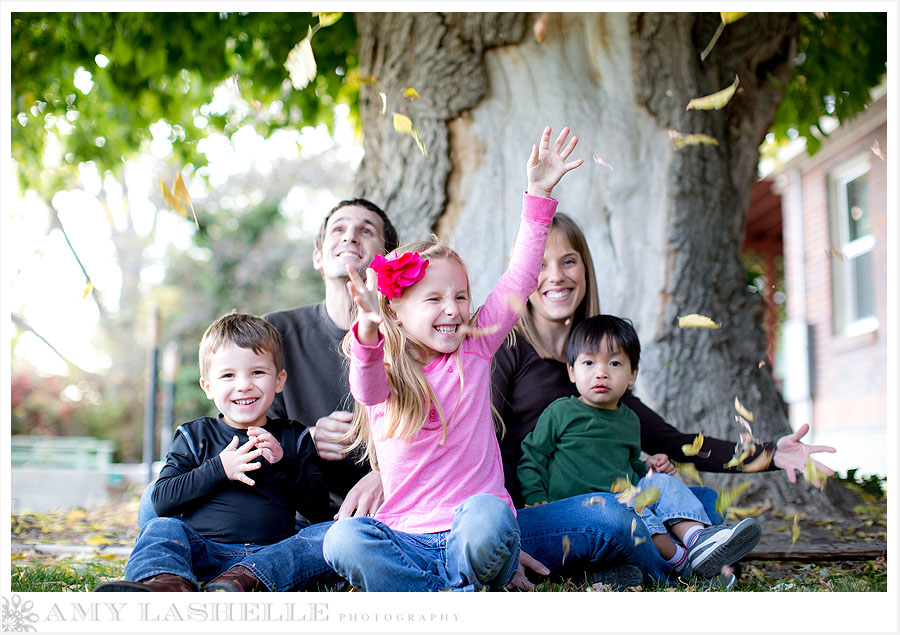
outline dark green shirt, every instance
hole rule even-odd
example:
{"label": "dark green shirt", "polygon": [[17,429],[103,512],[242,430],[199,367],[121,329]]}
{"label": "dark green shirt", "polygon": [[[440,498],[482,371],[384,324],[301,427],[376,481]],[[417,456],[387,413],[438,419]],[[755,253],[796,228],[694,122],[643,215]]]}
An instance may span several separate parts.
{"label": "dark green shirt", "polygon": [[591,492],[608,492],[616,478],[625,477],[635,484],[646,472],[645,463],[640,460],[640,423],[636,414],[622,403],[616,410],[605,410],[580,402],[577,397],[564,397],[553,402],[543,411],[533,431],[526,436],[522,444],[523,454],[518,467],[518,475],[525,504],[553,501]]}

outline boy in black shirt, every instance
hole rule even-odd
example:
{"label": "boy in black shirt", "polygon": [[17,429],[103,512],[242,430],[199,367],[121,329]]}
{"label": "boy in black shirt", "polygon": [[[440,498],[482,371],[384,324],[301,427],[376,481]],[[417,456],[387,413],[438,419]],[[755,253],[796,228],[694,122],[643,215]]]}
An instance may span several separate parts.
{"label": "boy in black shirt", "polygon": [[268,419],[266,414],[277,392],[281,392],[287,375],[283,367],[281,338],[274,326],[254,315],[232,313],[221,317],[208,328],[200,344],[200,386],[221,412],[218,418],[201,418],[179,426],[151,499],[157,516],[144,525],[125,569],[126,580],[101,584],[96,591],[194,591],[200,582],[206,582],[205,590],[237,591],[256,590],[283,591],[302,588],[332,573],[322,556],[322,539],[329,524],[314,525],[295,534],[295,511],[319,516],[329,503],[328,487],[315,462],[315,447],[302,425],[287,419]]}

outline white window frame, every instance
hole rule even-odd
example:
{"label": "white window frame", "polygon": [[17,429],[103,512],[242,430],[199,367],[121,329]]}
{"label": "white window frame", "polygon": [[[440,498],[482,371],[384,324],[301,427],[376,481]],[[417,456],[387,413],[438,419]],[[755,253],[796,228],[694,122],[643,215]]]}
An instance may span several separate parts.
{"label": "white window frame", "polygon": [[[829,197],[831,213],[832,245],[837,249],[837,254],[832,253],[832,271],[834,319],[835,332],[848,337],[852,337],[874,331],[879,327],[878,319],[873,315],[855,319],[856,307],[856,285],[852,263],[857,257],[874,251],[875,237],[870,233],[851,241],[849,237],[850,228],[846,186],[851,182],[871,172],[871,163],[868,153],[862,153],[833,169],[829,176],[830,186]],[[867,213],[871,215],[871,209],[867,209]]]}

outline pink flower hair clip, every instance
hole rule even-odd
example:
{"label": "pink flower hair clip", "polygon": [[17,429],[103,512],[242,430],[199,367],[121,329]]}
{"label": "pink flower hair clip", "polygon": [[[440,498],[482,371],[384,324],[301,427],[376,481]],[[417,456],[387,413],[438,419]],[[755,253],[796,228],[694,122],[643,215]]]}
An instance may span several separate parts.
{"label": "pink flower hair clip", "polygon": [[424,276],[429,261],[422,258],[418,252],[409,252],[401,254],[393,254],[387,257],[377,253],[370,266],[378,275],[377,290],[390,300],[400,297],[403,288],[408,287],[421,280]]}

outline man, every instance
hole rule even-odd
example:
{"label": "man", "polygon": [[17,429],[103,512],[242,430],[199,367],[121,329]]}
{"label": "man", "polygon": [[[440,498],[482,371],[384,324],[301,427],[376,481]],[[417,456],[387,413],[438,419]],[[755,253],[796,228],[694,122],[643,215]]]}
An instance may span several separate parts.
{"label": "man", "polygon": [[340,202],[325,217],[316,236],[313,254],[314,267],[321,272],[325,285],[325,299],[322,303],[271,313],[265,316],[278,330],[282,337],[287,380],[282,393],[278,394],[269,411],[271,417],[294,419],[309,427],[319,458],[319,463],[334,499],[344,498],[338,513],[342,515],[365,515],[374,512],[384,499],[378,474],[369,473],[368,465],[359,465],[354,458],[345,456],[344,450],[349,441],[340,439],[349,429],[352,416],[353,399],[350,395],[345,360],[340,349],[340,343],[353,321],[353,303],[348,293],[346,265],[350,264],[362,276],[376,254],[389,252],[398,246],[397,232],[382,209],[368,200],[359,198]]}

